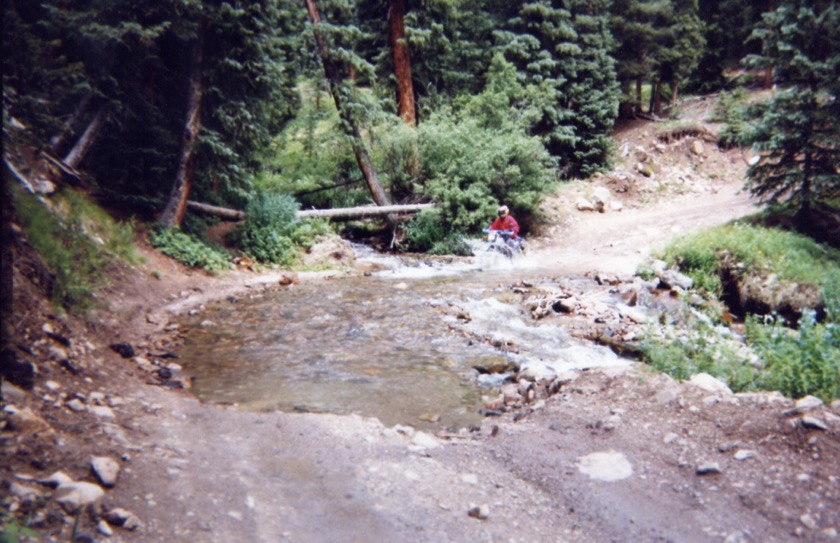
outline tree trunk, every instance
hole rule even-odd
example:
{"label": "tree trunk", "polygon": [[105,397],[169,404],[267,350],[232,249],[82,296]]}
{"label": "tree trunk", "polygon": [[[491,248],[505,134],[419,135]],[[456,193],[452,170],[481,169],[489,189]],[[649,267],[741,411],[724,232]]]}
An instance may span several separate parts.
{"label": "tree trunk", "polygon": [[676,110],[678,98],[679,82],[675,79],[672,84],[673,86],[673,91],[671,99],[671,105],[672,115]]}
{"label": "tree trunk", "polygon": [[[380,206],[361,206],[350,208],[317,209],[297,211],[297,218],[362,218],[375,216],[388,215],[394,213],[413,213],[434,207],[435,204],[429,203],[425,204],[415,204]],[[205,204],[189,200],[188,206],[190,210],[230,221],[239,221],[247,219],[244,211]]]}
{"label": "tree trunk", "polygon": [[175,180],[168,202],[158,222],[167,227],[180,227],[186,212],[189,194],[191,190],[193,178],[195,146],[201,127],[201,108],[203,92],[201,73],[201,68],[204,44],[203,35],[200,30],[199,38],[193,43],[193,55],[186,117],[180,158]]}
{"label": "tree trunk", "polygon": [[106,104],[99,109],[91,122],[86,129],[81,137],[64,159],[63,162],[74,169],[77,168],[97,139],[108,117],[108,105]]}
{"label": "tree trunk", "polygon": [[661,95],[661,80],[656,80],[652,85],[651,89],[651,93],[649,107],[649,115],[658,115],[661,109],[660,99]]}
{"label": "tree trunk", "polygon": [[[358,123],[354,116],[344,108],[339,86],[342,80],[341,67],[332,60],[326,40],[319,28],[321,21],[315,0],[305,0],[317,47],[324,69],[328,87],[333,97],[340,116],[344,122],[345,128],[351,140],[351,145],[358,165],[365,179],[374,201],[378,206],[386,206],[391,204],[378,178],[364,143]],[[389,216],[388,222],[393,226],[397,222]]]}
{"label": "tree trunk", "polygon": [[49,152],[56,155],[60,155],[60,150],[64,145],[67,139],[74,130],[79,121],[86,110],[91,99],[92,95],[88,92],[84,96],[79,103],[72,114],[63,125],[61,131],[50,139],[48,148]]}
{"label": "tree trunk", "polygon": [[215,216],[228,221],[240,221],[246,219],[246,214],[244,211],[205,204],[193,201],[187,201],[187,207],[191,210],[208,215]]}
{"label": "tree trunk", "polygon": [[635,84],[636,96],[634,104],[634,113],[641,113],[642,109],[642,87],[643,85],[641,77],[637,77]]}
{"label": "tree trunk", "polygon": [[405,9],[405,0],[390,0],[390,5],[388,21],[390,32],[390,41],[394,66],[394,71],[397,83],[396,89],[397,93],[398,114],[410,126],[416,126],[415,108],[409,51],[406,38],[404,21]]}

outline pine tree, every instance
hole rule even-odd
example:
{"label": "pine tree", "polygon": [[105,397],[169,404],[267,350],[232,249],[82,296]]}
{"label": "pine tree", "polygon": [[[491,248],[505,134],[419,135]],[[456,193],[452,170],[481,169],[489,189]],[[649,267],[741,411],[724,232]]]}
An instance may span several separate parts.
{"label": "pine tree", "polygon": [[770,100],[756,107],[757,123],[746,138],[760,154],[760,160],[748,169],[748,186],[752,193],[769,203],[788,202],[800,210],[800,217],[807,219],[812,206],[818,200],[830,200],[840,196],[840,103],[840,8],[836,1],[824,0],[813,1],[789,0],[763,16],[764,23],[752,34],[763,43],[762,53],[748,58],[750,66],[765,69],[771,67],[780,88]]}
{"label": "pine tree", "polygon": [[565,172],[571,175],[587,175],[606,166],[611,147],[609,133],[617,114],[618,94],[614,62],[609,53],[611,38],[608,28],[607,1],[595,0],[576,0],[554,1],[544,0],[523,4],[517,16],[509,21],[509,31],[496,33],[506,57],[516,63],[530,89],[530,95],[540,113],[529,129],[541,136],[552,155],[559,158]]}

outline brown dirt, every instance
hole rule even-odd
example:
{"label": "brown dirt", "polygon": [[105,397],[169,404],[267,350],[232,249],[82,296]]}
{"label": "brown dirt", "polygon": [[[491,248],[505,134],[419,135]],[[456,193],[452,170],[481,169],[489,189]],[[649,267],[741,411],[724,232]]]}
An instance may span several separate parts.
{"label": "brown dirt", "polygon": [[[62,469],[74,479],[92,481],[90,455],[118,458],[122,469],[116,487],[107,490],[104,508],[128,508],[144,523],[138,531],[117,528],[110,539],[96,532],[93,516],[83,516],[80,531],[99,541],[148,542],[516,541],[621,542],[764,542],[836,540],[840,524],[840,418],[825,405],[811,414],[830,423],[830,431],[805,428],[797,414],[788,413],[793,401],[772,394],[736,395],[711,393],[645,369],[584,371],[544,402],[485,421],[479,431],[439,435],[434,443],[409,428],[386,428],[377,421],[353,416],[246,412],[198,403],[188,392],[160,387],[160,379],[113,352],[108,344],[129,341],[141,355],[165,353],[176,339],[175,316],[210,300],[277,285],[283,274],[234,271],[215,276],[187,270],[140,244],[146,264],[113,271],[101,299],[108,304],[86,321],[56,316],[28,278],[18,274],[15,311],[19,342],[39,369],[34,390],[5,394],[4,405],[28,406],[52,427],[56,433],[18,431],[0,426],[4,505],[27,508],[11,497],[8,484],[15,482],[50,492],[32,481]],[[751,212],[753,204],[739,191],[744,165],[738,152],[722,153],[706,142],[704,158],[695,154],[686,140],[662,144],[650,123],[638,123],[618,133],[619,149],[630,149],[617,173],[567,187],[545,206],[554,224],[531,242],[531,257],[562,275],[596,271],[627,273],[673,235],[720,223]],[[593,479],[579,469],[588,454],[610,451],[623,454],[633,469],[629,478],[610,482]],[[610,187],[624,209],[601,214],[576,212],[574,202],[598,184]],[[48,516],[37,526],[46,541],[69,541],[70,525],[53,501],[35,508]],[[100,391],[116,418],[104,419],[66,407],[74,396],[92,405]],[[647,155],[655,170],[652,179],[635,172],[636,155]],[[488,506],[489,519],[467,515],[472,504]],[[698,466],[716,462],[721,472],[698,476]],[[752,451],[752,457],[736,460],[737,451]],[[43,332],[46,322],[54,329],[52,339]],[[58,335],[71,341],[68,348],[55,340]]]}

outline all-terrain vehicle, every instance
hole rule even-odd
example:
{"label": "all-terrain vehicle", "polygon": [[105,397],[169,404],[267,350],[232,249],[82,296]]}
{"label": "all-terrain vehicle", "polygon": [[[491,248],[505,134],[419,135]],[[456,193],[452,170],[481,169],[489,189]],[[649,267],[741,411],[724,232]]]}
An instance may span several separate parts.
{"label": "all-terrain vehicle", "polygon": [[487,243],[486,252],[497,252],[508,258],[512,258],[517,255],[521,254],[523,248],[522,243],[520,238],[514,236],[514,231],[492,230],[486,228],[483,230],[487,235]]}

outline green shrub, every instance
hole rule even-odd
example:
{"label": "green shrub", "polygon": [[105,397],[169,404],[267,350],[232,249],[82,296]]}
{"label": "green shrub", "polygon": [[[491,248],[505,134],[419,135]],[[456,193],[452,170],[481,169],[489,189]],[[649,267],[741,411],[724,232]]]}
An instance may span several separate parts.
{"label": "green shrub", "polygon": [[472,256],[472,250],[464,240],[462,236],[450,230],[441,218],[439,210],[424,210],[409,222],[406,231],[406,240],[403,248],[408,251],[442,255],[447,254],[453,254],[463,256]]}
{"label": "green shrub", "polygon": [[259,191],[253,196],[247,207],[246,214],[247,218],[242,233],[242,249],[256,260],[265,263],[272,263],[287,266],[292,264],[298,256],[298,244],[305,242],[306,237],[300,228],[300,223],[297,218],[298,204],[291,196],[285,194]]}
{"label": "green shrub", "polygon": [[711,325],[699,322],[690,330],[683,330],[679,336],[674,328],[666,328],[664,337],[648,333],[642,345],[644,360],[653,367],[678,379],[687,379],[697,373],[703,372],[724,380],[735,392],[749,389],[756,377],[756,371],[753,366],[748,352],[736,343],[721,335]]}
{"label": "green shrub", "polygon": [[184,233],[177,229],[158,228],[151,231],[149,235],[149,242],[162,253],[175,259],[190,267],[212,271],[216,271],[230,268],[229,255],[221,249],[214,247],[192,235]]}
{"label": "green shrub", "polygon": [[836,306],[829,310],[828,323],[817,323],[814,312],[808,312],[800,319],[798,329],[792,330],[778,319],[763,320],[751,317],[747,322],[747,335],[751,346],[764,362],[764,368],[755,383],[755,388],[779,390],[788,397],[798,398],[810,394],[828,401],[840,398],[840,327],[837,320],[838,312]]}

